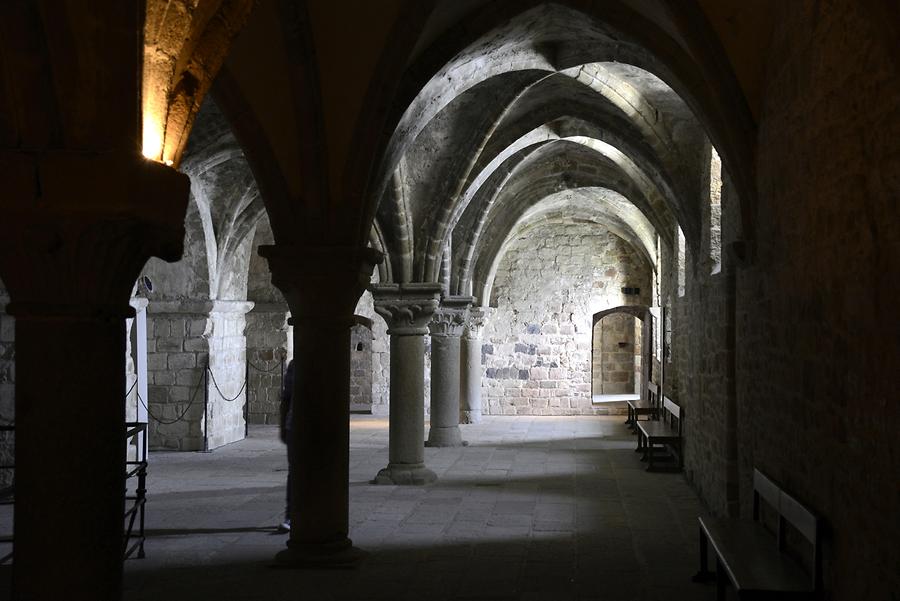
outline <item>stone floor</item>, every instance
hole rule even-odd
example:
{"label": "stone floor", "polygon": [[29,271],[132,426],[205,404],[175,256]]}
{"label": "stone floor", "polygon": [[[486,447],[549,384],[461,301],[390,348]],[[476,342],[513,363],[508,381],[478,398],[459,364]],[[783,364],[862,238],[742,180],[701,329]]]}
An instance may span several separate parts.
{"label": "stone floor", "polygon": [[713,600],[714,589],[689,582],[697,563],[696,517],[704,508],[679,473],[645,473],[620,417],[486,417],[482,424],[463,426],[468,448],[426,450],[427,463],[441,478],[428,487],[373,486],[368,482],[387,461],[387,420],[353,415],[351,439],[351,538],[371,555],[355,570],[272,570],[271,559],[287,538],[273,532],[282,515],[286,461],[274,427],[252,426],[248,439],[208,453],[152,453],[147,520],[146,559],[129,559],[125,565],[125,600],[130,601],[274,600],[345,601],[382,600],[592,600],[665,601]]}

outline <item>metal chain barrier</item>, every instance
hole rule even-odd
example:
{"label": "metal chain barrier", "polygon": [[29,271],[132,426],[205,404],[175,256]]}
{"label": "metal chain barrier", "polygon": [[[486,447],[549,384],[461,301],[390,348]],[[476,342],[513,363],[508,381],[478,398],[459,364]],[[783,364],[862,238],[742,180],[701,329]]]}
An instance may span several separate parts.
{"label": "metal chain barrier", "polygon": [[204,384],[204,380],[202,379],[196,386],[187,406],[185,408],[183,412],[175,420],[164,420],[154,415],[149,409],[148,405],[141,396],[138,391],[137,395],[138,400],[147,412],[148,416],[152,418],[162,425],[171,425],[183,420],[193,404],[194,404],[198,392]]}
{"label": "metal chain barrier", "polygon": [[213,384],[216,390],[219,394],[222,399],[227,402],[232,402],[236,400],[240,397],[247,385],[247,380],[246,377],[241,387],[238,392],[234,397],[230,398],[226,397],[222,392],[219,386],[216,381],[215,376],[212,370],[207,366],[207,370],[212,379]]}

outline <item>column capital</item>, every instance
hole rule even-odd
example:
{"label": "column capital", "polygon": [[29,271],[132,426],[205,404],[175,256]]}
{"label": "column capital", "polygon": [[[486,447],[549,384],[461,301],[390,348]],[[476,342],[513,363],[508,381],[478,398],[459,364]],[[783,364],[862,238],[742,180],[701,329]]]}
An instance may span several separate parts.
{"label": "column capital", "polygon": [[481,338],[484,326],[492,311],[491,307],[485,307],[474,306],[469,309],[465,325],[465,330],[464,334],[467,339],[477,339]]}
{"label": "column capital", "polygon": [[424,335],[429,333],[428,324],[431,320],[434,312],[438,307],[441,291],[440,284],[428,284],[414,283],[412,284],[384,284],[372,286],[371,290],[373,295],[375,311],[384,318],[388,326],[388,335]]}
{"label": "column capital", "polygon": [[472,297],[449,296],[443,298],[439,307],[435,312],[429,327],[432,336],[448,336],[457,337],[461,336],[465,327],[468,317],[470,306],[475,299]]}
{"label": "column capital", "polygon": [[259,254],[267,260],[272,274],[272,283],[283,293],[291,311],[292,319],[302,321],[314,321],[324,318],[346,320],[349,324],[352,319],[357,302],[371,279],[372,269],[384,259],[382,253],[370,247],[354,246],[325,246],[277,244],[259,247]]}
{"label": "column capital", "polygon": [[135,313],[129,304],[135,280],[148,259],[154,256],[173,262],[183,255],[184,217],[189,197],[189,178],[169,167],[148,161],[136,153],[32,152],[1,151],[0,168],[4,178],[3,202],[0,206],[0,274],[11,295],[10,313],[22,317],[46,317],[76,319],[100,319],[130,317]]}

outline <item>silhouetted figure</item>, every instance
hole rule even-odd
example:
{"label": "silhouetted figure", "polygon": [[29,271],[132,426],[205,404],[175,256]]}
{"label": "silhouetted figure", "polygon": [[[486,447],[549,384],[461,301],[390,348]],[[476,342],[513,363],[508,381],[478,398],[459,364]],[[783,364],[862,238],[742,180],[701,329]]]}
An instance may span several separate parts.
{"label": "silhouetted figure", "polygon": [[294,384],[294,366],[292,359],[288,365],[284,379],[280,407],[280,439],[287,445],[288,471],[284,520],[278,530],[285,532],[290,531],[291,523],[291,479],[290,475],[292,442],[293,438],[292,431],[292,399]]}

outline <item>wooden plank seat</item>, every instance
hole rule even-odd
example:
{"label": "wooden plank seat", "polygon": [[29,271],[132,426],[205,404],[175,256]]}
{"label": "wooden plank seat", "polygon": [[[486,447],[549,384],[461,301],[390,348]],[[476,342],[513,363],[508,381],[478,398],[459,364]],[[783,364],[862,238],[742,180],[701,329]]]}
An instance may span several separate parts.
{"label": "wooden plank seat", "polygon": [[[820,519],[758,471],[754,469],[753,520],[745,520],[699,517],[700,549],[700,570],[693,580],[703,581],[715,578],[717,585],[717,599],[724,600],[729,582],[735,588],[738,598],[769,598],[814,599],[819,597],[822,586],[821,574]],[[812,546],[812,575],[798,561],[784,552],[786,524],[791,524]],[[777,531],[774,536],[760,521],[760,503],[762,499],[778,513]],[[708,551],[710,546],[716,557],[716,574],[708,570]]]}
{"label": "wooden plank seat", "polygon": [[641,415],[646,415],[648,419],[656,419],[658,412],[658,386],[652,382],[648,382],[646,399],[636,399],[627,401],[628,416],[625,423],[635,432],[637,428],[636,423]]}
{"label": "wooden plank seat", "polygon": [[637,429],[638,445],[636,450],[643,453],[642,461],[648,461],[647,471],[654,471],[655,455],[658,446],[671,449],[677,459],[677,469],[681,470],[683,466],[682,438],[683,430],[683,412],[680,407],[668,398],[664,396],[657,420],[643,420],[635,422]]}

